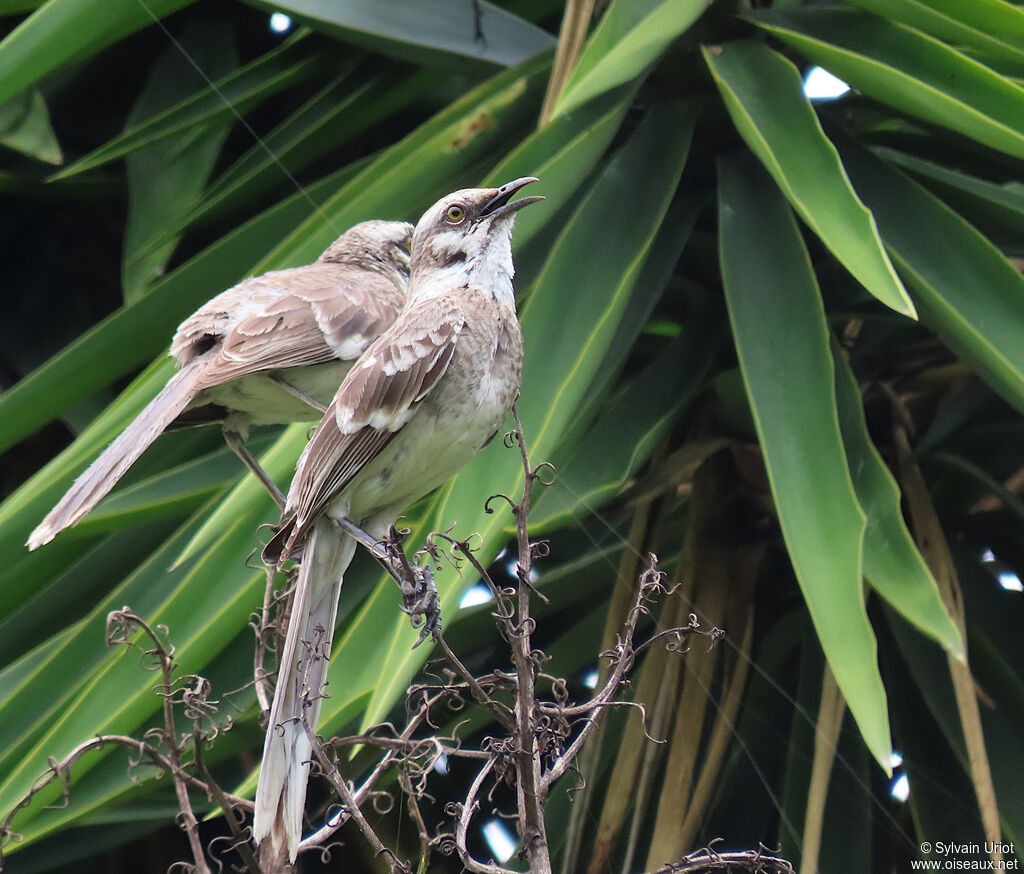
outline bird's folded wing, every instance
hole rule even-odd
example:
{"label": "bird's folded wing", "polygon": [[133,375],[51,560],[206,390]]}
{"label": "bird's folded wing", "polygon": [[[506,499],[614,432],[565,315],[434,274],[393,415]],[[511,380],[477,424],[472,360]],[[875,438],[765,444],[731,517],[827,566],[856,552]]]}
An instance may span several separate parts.
{"label": "bird's folded wing", "polygon": [[349,373],[300,459],[289,494],[288,509],[295,514],[300,529],[319,516],[354,476],[384,449],[408,421],[418,403],[426,397],[444,374],[453,356],[465,319],[461,306],[452,301],[431,300],[409,308],[391,329],[370,347]]}
{"label": "bird's folded wing", "polygon": [[354,266],[318,263],[304,268],[285,270],[251,279],[217,297],[180,326],[171,352],[180,358],[191,347],[200,350],[202,337],[216,338],[219,347],[201,377],[202,389],[261,371],[355,359],[377,337],[392,324],[404,302],[404,294],[387,275]]}

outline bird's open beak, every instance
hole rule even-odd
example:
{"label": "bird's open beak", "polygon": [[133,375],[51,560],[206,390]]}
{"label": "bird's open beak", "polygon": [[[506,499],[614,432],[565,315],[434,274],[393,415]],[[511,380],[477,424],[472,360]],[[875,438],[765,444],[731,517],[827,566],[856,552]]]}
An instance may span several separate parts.
{"label": "bird's open beak", "polygon": [[522,198],[510,203],[511,198],[521,189],[528,184],[539,181],[536,177],[523,177],[505,184],[499,188],[497,192],[481,211],[480,218],[492,217],[514,213],[524,206],[543,200],[543,196],[534,196]]}

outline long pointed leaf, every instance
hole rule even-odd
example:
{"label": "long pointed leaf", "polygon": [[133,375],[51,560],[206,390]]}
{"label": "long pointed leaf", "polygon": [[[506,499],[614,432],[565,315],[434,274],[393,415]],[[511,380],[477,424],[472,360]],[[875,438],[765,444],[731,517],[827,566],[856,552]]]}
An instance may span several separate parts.
{"label": "long pointed leaf", "polygon": [[937,37],[950,44],[974,48],[987,56],[1002,59],[1016,65],[1024,64],[1024,11],[1002,0],[881,0],[848,0],[854,5],[866,10],[906,24]]}
{"label": "long pointed leaf", "polygon": [[1001,184],[977,177],[906,153],[884,148],[873,149],[878,156],[907,172],[978,228],[1002,250],[1015,254],[1024,253],[1024,189],[1016,180]]}
{"label": "long pointed leaf", "polygon": [[325,65],[321,55],[311,52],[299,36],[251,62],[221,77],[186,97],[137,123],[130,122],[127,130],[53,176],[54,180],[66,178],[101,166],[175,134],[181,134],[204,124],[228,120],[232,122],[259,102],[286,88],[309,78]]}
{"label": "long pointed leaf", "polygon": [[933,38],[905,26],[863,13],[836,9],[809,9],[805,10],[773,10],[756,14],[752,20],[849,84],[876,99],[925,120],[949,128],[1013,156],[1024,157],[1024,88]]}
{"label": "long pointed leaf", "polygon": [[882,236],[915,296],[922,318],[949,346],[973,366],[986,382],[1019,410],[1024,410],[1024,317],[1024,278],[984,236],[926,190],[869,152],[845,139],[836,139],[845,164],[858,191],[875,214]]}
{"label": "long pointed leaf", "polygon": [[439,0],[418,0],[414,4],[401,0],[348,0],[344,3],[322,0],[246,0],[253,5],[271,11],[284,11],[297,20],[344,42],[360,45],[410,61],[464,66],[468,62],[513,66],[553,46],[556,40],[547,32],[514,14],[486,0],[480,0],[472,8]]}
{"label": "long pointed leaf", "polygon": [[914,307],[887,257],[872,216],[853,190],[832,143],[827,139],[807,98],[803,95],[801,75],[792,63],[762,44],[751,41],[736,41],[715,49],[703,48],[705,58],[733,120],[745,141],[771,174],[790,203],[839,260],[877,299],[898,312],[914,317]]}
{"label": "long pointed leaf", "polygon": [[784,538],[819,639],[846,700],[875,759],[886,769],[890,768],[891,748],[885,694],[876,660],[876,642],[866,615],[862,587],[862,552],[865,518],[855,495],[839,431],[832,364],[824,311],[806,250],[791,212],[767,175],[754,164],[735,156],[719,160],[721,265],[724,286],[737,349]]}
{"label": "long pointed leaf", "polygon": [[[122,267],[122,284],[126,303],[138,299],[161,277],[179,239],[173,236],[160,247],[141,252],[146,243],[166,226],[187,215],[199,198],[234,119],[226,116],[217,120],[184,128],[177,133],[151,142],[127,155],[125,165],[129,194],[129,207],[124,236]],[[219,76],[237,64],[237,53],[227,27],[206,25],[200,28],[190,28],[180,36],[178,45],[170,45],[151,68],[150,75],[128,117],[128,127],[134,127],[176,103],[202,81],[191,65],[196,64],[209,76]],[[182,48],[189,54],[188,61],[182,54]]]}
{"label": "long pointed leaf", "polygon": [[52,128],[46,102],[39,91],[23,92],[23,94],[0,105],[0,145],[30,156],[38,160],[53,164],[63,164],[63,156]]}
{"label": "long pointed leaf", "polygon": [[706,9],[711,0],[665,0],[656,4],[615,0],[607,11],[585,47],[575,72],[567,83],[554,111],[555,115],[570,111],[605,91],[643,77],[675,39],[687,29]]}
{"label": "long pointed leaf", "polygon": [[864,574],[873,588],[914,625],[959,657],[963,657],[964,645],[956,624],[946,611],[936,583],[908,531],[901,512],[899,488],[870,438],[856,381],[845,354],[833,342],[833,356],[840,425],[857,498],[867,517],[864,545]]}
{"label": "long pointed leaf", "polygon": [[121,38],[189,4],[195,0],[150,0],[126,3],[107,0],[49,0],[12,31],[0,44],[0,105],[49,74],[91,55]]}
{"label": "long pointed leaf", "polygon": [[592,512],[619,489],[647,457],[658,441],[668,430],[679,412],[690,402],[706,376],[721,343],[723,332],[721,316],[706,309],[691,314],[679,338],[671,343],[637,379],[625,389],[607,411],[568,447],[558,447],[563,451],[577,450],[562,461],[558,452],[553,458],[558,474],[554,483],[543,490],[536,500],[531,517],[531,526],[540,531],[565,522],[568,517]]}

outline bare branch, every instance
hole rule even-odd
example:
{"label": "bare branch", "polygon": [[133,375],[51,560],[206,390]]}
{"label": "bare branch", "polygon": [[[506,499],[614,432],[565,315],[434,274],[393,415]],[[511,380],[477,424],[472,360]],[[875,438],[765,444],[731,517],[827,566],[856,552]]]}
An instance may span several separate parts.
{"label": "bare branch", "polygon": [[735,852],[719,853],[710,846],[688,855],[678,862],[669,864],[648,874],[700,874],[704,872],[746,870],[758,874],[794,874],[794,869],[791,863],[773,854],[763,846],[755,850]]}
{"label": "bare branch", "polygon": [[467,869],[475,874],[516,874],[510,870],[496,864],[479,862],[467,849],[468,830],[474,814],[479,806],[477,799],[484,782],[494,767],[495,761],[494,757],[490,757],[477,773],[469,789],[464,803],[455,805],[457,809],[455,843],[460,860]]}

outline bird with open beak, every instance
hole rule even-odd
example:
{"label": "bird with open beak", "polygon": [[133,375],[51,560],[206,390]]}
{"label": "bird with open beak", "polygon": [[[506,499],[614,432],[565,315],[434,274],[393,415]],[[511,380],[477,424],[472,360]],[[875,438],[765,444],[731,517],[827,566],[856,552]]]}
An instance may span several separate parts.
{"label": "bird with open beak", "polygon": [[261,845],[261,859],[295,860],[299,848],[311,748],[305,725],[316,730],[343,575],[357,546],[345,527],[354,524],[379,539],[406,507],[451,477],[496,434],[519,393],[523,345],[515,308],[511,238],[515,213],[542,197],[511,198],[535,178],[526,176],[495,189],[463,189],[441,199],[422,216],[413,233],[409,288],[405,306],[395,323],[365,351],[346,377],[299,460],[278,531],[262,553],[272,567],[301,552],[285,645],[279,659],[277,683],[268,723],[255,809],[254,836]]}
{"label": "bird with open beak", "polygon": [[81,519],[107,494],[148,447],[169,427],[220,422],[227,443],[280,500],[280,494],[245,446],[249,426],[318,420],[353,361],[394,321],[405,302],[412,226],[405,222],[369,221],[357,224],[340,236],[313,264],[271,272],[247,279],[213,298],[179,326],[169,350],[180,366],[168,383],[78,479],[32,533],[27,543],[30,549],[38,548]]}

